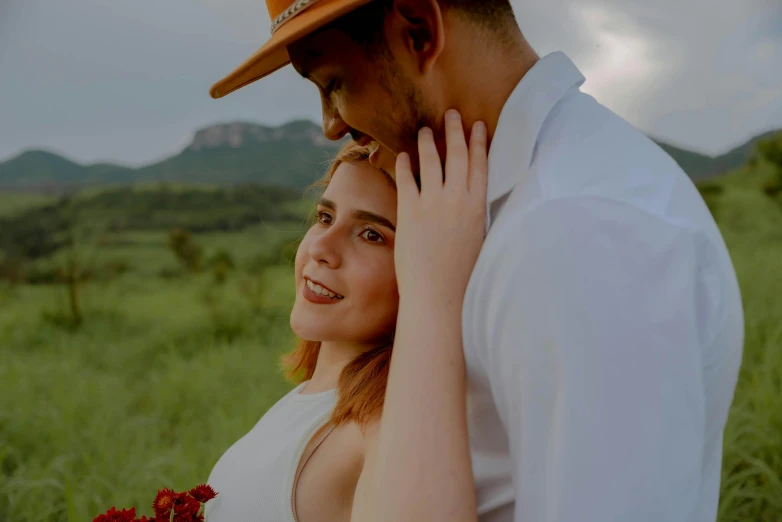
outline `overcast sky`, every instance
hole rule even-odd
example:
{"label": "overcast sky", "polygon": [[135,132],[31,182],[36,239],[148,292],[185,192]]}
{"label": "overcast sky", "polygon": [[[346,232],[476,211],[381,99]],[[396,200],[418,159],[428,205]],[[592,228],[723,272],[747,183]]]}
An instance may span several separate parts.
{"label": "overcast sky", "polygon": [[[211,124],[239,120],[276,125],[300,117],[320,122],[320,105],[315,88],[297,76],[291,68],[219,100],[209,98],[208,87],[241,62],[268,38],[269,24],[264,0],[0,0],[0,161],[29,148],[47,148],[81,162],[113,161],[131,165],[145,164],[179,151],[197,129]],[[584,90],[643,130],[668,141],[706,153],[718,154],[762,131],[782,127],[782,0],[513,0],[520,26],[540,55],[563,49],[587,76]]]}

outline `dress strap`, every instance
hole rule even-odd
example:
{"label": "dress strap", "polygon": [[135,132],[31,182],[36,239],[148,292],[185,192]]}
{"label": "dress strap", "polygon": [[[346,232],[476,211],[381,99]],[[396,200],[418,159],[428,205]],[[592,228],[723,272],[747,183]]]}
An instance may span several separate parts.
{"label": "dress strap", "polygon": [[297,470],[293,485],[293,490],[291,496],[291,507],[294,519],[298,522],[298,516],[296,510],[296,495],[299,478],[301,473],[314,453],[316,452],[319,447],[333,431],[337,425],[330,421],[318,431],[320,432],[314,440],[316,441],[313,448],[309,452],[307,455],[303,456],[301,463],[297,464]]}

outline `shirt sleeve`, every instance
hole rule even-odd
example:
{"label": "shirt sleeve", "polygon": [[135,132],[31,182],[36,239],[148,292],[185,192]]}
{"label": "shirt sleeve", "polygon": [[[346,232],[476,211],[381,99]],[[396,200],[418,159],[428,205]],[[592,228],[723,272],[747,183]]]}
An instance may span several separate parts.
{"label": "shirt sleeve", "polygon": [[515,522],[682,522],[691,520],[699,502],[705,412],[700,351],[695,294],[696,256],[691,232],[627,204],[595,198],[574,198],[544,203],[513,222],[497,224],[504,243],[488,278],[483,302],[483,360],[498,411],[508,431],[516,497]]}

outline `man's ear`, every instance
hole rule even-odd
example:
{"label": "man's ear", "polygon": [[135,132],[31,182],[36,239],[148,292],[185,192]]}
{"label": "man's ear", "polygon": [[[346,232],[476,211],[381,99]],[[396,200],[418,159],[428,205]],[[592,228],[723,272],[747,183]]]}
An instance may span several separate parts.
{"label": "man's ear", "polygon": [[394,41],[392,45],[409,56],[420,73],[429,72],[442,52],[445,42],[445,35],[442,10],[437,0],[394,0],[392,12],[390,14],[392,21],[389,28],[389,37]]}

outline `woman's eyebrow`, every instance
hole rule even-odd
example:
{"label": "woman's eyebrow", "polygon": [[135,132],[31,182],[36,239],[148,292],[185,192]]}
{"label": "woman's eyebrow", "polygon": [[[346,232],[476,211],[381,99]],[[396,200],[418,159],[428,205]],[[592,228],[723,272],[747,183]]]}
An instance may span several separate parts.
{"label": "woman's eyebrow", "polygon": [[336,211],[337,207],[336,203],[324,197],[321,197],[318,203],[319,206],[322,206],[332,210]]}
{"label": "woman's eyebrow", "polygon": [[[367,221],[384,226],[395,232],[396,230],[394,225],[386,218],[370,211],[360,210],[355,210],[352,214],[353,218],[360,221]],[[321,197],[318,203],[318,205],[329,209],[333,211],[337,211],[337,206],[335,202],[324,197]]]}
{"label": "woman's eyebrow", "polygon": [[362,210],[357,210],[353,212],[353,217],[358,220],[372,222],[383,226],[395,232],[395,226],[387,219],[381,216],[371,212]]}

